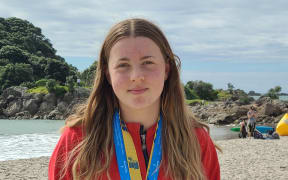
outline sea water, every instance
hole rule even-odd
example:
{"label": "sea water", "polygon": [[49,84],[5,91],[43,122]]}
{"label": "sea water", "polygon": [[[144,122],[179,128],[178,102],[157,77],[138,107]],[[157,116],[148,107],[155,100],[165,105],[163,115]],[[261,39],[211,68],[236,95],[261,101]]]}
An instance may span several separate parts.
{"label": "sea water", "polygon": [[[12,160],[19,159],[25,159],[38,157],[45,156],[51,156],[52,153],[59,139],[60,135],[59,129],[64,125],[64,120],[0,120],[0,161]],[[233,138],[237,138],[237,133],[230,131],[230,127],[223,126],[217,127],[210,124],[210,132],[212,139],[217,140],[229,139]]]}
{"label": "sea water", "polygon": [[36,157],[46,156],[50,156],[60,136],[59,130],[64,124],[64,120],[0,120],[0,161],[19,159],[24,159]]}

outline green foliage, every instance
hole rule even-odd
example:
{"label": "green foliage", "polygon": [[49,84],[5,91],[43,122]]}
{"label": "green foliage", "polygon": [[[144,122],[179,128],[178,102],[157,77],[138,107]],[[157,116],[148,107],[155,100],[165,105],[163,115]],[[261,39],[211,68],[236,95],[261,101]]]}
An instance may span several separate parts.
{"label": "green foliage", "polygon": [[217,92],[217,96],[218,100],[223,101],[225,101],[231,98],[232,96],[228,91],[222,90],[217,90],[218,94]]}
{"label": "green foliage", "polygon": [[5,66],[11,62],[7,59],[3,58],[2,58],[0,60],[0,66]]}
{"label": "green foliage", "polygon": [[250,102],[254,100],[254,98],[253,97],[245,96],[240,96],[239,101],[240,104],[245,105],[249,104]]}
{"label": "green foliage", "polygon": [[191,89],[186,85],[185,87],[184,85],[184,89],[185,95],[187,100],[198,99],[199,99],[199,97],[193,89]]}
{"label": "green foliage", "polygon": [[33,71],[30,65],[28,64],[17,63],[15,64],[9,64],[2,68],[1,67],[0,80],[0,89],[1,91],[9,87],[14,86],[20,85],[22,83],[27,81],[31,81],[30,82],[34,80],[33,77]]}
{"label": "green foliage", "polygon": [[198,95],[200,99],[207,100],[212,100],[212,101],[217,99],[217,91],[213,90],[213,86],[212,84],[201,81],[190,81],[186,83],[187,88],[188,88],[194,91]]}
{"label": "green foliage", "polygon": [[3,46],[0,50],[0,58],[3,59],[7,59],[12,63],[28,63],[28,58],[24,51],[19,48],[15,46],[6,45],[8,46]]}
{"label": "green foliage", "polygon": [[24,82],[20,84],[20,86],[29,88],[30,89],[36,87],[36,84],[32,82]]}
{"label": "green foliage", "polygon": [[228,91],[231,95],[233,92],[234,87],[232,83],[228,83],[227,85],[228,87]]}
{"label": "green foliage", "polygon": [[70,76],[66,78],[66,84],[68,87],[68,92],[72,92],[73,93],[75,89],[74,86],[75,86],[75,82],[73,76]]}
{"label": "green foliage", "polygon": [[49,93],[54,93],[56,88],[57,83],[55,79],[49,79],[46,84],[46,87]]}
{"label": "green foliage", "polygon": [[46,66],[44,71],[47,79],[54,79],[58,81],[59,81],[64,84],[66,80],[66,78],[69,74],[69,67],[67,63],[64,63],[60,61],[57,61],[53,59],[49,59]]}
{"label": "green foliage", "polygon": [[[63,58],[57,55],[55,50],[49,40],[43,35],[41,30],[39,27],[35,27],[32,23],[28,22],[28,21],[12,17],[14,18],[0,18],[0,62],[1,72],[0,74],[7,73],[7,66],[10,64],[24,64],[28,65],[31,69],[32,77],[24,80],[19,80],[11,82],[11,78],[5,79],[2,78],[0,81],[0,92],[3,88],[7,88],[13,85],[17,86],[24,82],[29,81],[35,80],[36,81],[43,78],[50,79],[54,79],[62,84],[65,84],[66,78],[68,76],[72,76],[76,80],[79,75],[77,68],[67,64]],[[14,73],[14,79],[20,79],[24,77],[27,78],[24,74],[16,74]],[[6,67],[5,70],[1,67]],[[21,77],[15,77],[19,75]]]}
{"label": "green foliage", "polygon": [[63,86],[57,85],[55,88],[54,92],[57,97],[63,97],[64,96],[67,91],[68,93],[68,88],[65,86]]}
{"label": "green foliage", "polygon": [[193,100],[188,100],[184,101],[186,102],[186,104],[190,105],[199,104],[204,105],[208,105],[209,103],[209,101],[207,101],[199,99],[191,99]]}
{"label": "green foliage", "polygon": [[90,67],[82,72],[80,76],[81,82],[84,82],[84,86],[92,86],[93,84],[94,78],[96,74],[97,64],[99,62],[95,61]]}
{"label": "green foliage", "polygon": [[48,79],[41,79],[37,81],[36,80],[35,85],[38,87],[43,86],[47,86],[46,85],[48,81]]}
{"label": "green foliage", "polygon": [[264,96],[267,96],[271,98],[272,99],[279,99],[279,93],[281,92],[282,88],[280,86],[276,86],[276,87],[270,89]]}
{"label": "green foliage", "polygon": [[42,86],[40,87],[36,87],[28,90],[27,92],[30,93],[37,93],[48,94],[48,91],[46,87]]}

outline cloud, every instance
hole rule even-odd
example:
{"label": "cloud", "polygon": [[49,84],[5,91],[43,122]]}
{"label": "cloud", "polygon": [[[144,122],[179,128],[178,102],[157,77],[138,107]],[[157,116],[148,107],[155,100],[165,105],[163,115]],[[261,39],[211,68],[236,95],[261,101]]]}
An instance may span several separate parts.
{"label": "cloud", "polygon": [[[25,19],[31,22],[42,29],[43,34],[50,39],[58,55],[65,57],[90,57],[95,60],[98,56],[98,52],[106,34],[111,26],[117,22],[124,19],[134,17],[139,17],[149,19],[159,26],[167,36],[170,43],[175,54],[179,55],[187,69],[189,62],[200,61],[213,63],[219,61],[233,63],[245,63],[248,65],[252,63],[267,64],[274,63],[274,67],[280,64],[288,66],[287,62],[288,52],[288,36],[287,32],[288,26],[288,0],[282,0],[273,1],[269,0],[214,0],[196,1],[184,0],[180,2],[163,0],[154,1],[150,0],[145,1],[123,0],[87,1],[71,0],[67,1],[63,0],[53,0],[47,1],[29,0],[22,1],[18,0],[2,0],[0,3],[0,17],[9,17],[14,16]],[[283,74],[267,76],[263,70],[263,76],[258,74],[254,75],[262,82],[270,78],[270,85],[272,86],[275,79],[279,79]],[[245,81],[240,81],[241,73],[237,75],[232,73],[226,76],[239,80],[237,82],[246,84],[251,80]],[[219,71],[225,71],[225,66],[219,69]],[[208,79],[203,73],[201,77]],[[214,81],[221,85],[220,80]],[[185,73],[183,79],[188,77]]]}

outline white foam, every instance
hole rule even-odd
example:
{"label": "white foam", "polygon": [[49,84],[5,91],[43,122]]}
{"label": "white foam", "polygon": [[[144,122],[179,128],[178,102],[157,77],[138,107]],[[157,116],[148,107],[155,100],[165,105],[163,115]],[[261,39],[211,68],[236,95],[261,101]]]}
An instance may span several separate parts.
{"label": "white foam", "polygon": [[60,136],[59,134],[54,133],[46,134],[42,134],[36,133],[34,134],[10,135],[0,135],[0,161],[12,160],[21,159],[25,159],[44,156],[51,156],[52,153]]}

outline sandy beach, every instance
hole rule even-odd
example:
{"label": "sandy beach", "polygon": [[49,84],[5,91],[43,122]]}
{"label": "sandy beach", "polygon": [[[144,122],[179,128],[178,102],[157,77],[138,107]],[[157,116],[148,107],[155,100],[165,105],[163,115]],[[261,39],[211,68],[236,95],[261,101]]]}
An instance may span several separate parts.
{"label": "sandy beach", "polygon": [[[226,180],[236,179],[239,180],[259,180],[286,180],[288,172],[288,137],[281,137],[281,140],[266,140],[244,139],[237,139],[216,141],[216,143],[222,147],[224,153],[218,153],[221,170],[221,179]],[[42,157],[38,158],[28,159],[22,160],[0,161],[0,179],[3,180],[42,180],[47,179],[47,170],[49,157]]]}

